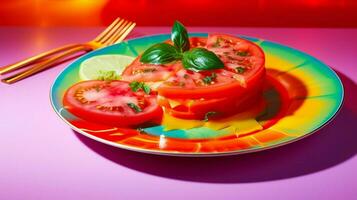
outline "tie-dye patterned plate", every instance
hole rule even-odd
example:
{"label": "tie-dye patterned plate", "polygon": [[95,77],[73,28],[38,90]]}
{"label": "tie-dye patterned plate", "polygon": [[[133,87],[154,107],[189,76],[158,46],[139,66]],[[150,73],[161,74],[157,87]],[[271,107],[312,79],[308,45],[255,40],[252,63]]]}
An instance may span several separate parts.
{"label": "tie-dye patterned plate", "polygon": [[[178,119],[165,115],[162,124],[153,125],[149,127],[142,127],[135,129],[108,126],[82,120],[68,113],[62,106],[63,93],[72,85],[80,81],[78,72],[80,64],[88,58],[100,55],[117,54],[136,56],[151,45],[169,39],[169,34],[144,37],[131,40],[89,53],[70,64],[57,78],[52,86],[50,96],[53,107],[57,114],[74,130],[97,141],[120,148],[141,152],[165,155],[186,156],[215,156],[237,154],[259,151],[276,147],[293,142],[313,133],[327,123],[335,116],[342,104],[344,91],[340,80],[333,70],[318,60],[309,55],[283,45],[255,38],[243,37],[254,42],[263,48],[266,56],[267,79],[262,102],[253,108],[242,113],[221,120],[199,121]],[[205,33],[196,33],[191,36],[207,37]]]}

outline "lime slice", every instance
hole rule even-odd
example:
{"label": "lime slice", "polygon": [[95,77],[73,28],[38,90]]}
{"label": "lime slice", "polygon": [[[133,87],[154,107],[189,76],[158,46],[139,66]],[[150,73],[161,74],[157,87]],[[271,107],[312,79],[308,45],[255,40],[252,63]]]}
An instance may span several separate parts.
{"label": "lime slice", "polygon": [[80,79],[85,80],[97,80],[120,79],[120,76],[125,67],[129,65],[135,58],[133,57],[122,55],[116,55],[112,54],[114,55],[103,55],[92,57],[88,59],[81,63],[80,67],[79,72]]}

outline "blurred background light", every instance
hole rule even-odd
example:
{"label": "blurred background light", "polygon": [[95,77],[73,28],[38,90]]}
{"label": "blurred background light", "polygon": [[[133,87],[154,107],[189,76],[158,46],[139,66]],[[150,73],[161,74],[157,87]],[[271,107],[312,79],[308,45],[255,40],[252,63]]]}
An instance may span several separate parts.
{"label": "blurred background light", "polygon": [[249,0],[251,1],[244,0],[0,0],[0,25],[17,26],[102,26],[111,22],[115,17],[120,16],[135,21],[141,26],[166,26],[171,25],[173,21],[177,19],[189,26],[218,26],[269,27],[357,27],[357,0]]}

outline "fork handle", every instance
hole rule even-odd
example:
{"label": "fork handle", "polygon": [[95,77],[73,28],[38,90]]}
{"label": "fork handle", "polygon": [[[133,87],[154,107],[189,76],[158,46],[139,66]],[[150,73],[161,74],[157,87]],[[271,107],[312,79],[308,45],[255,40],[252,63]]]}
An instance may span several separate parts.
{"label": "fork handle", "polygon": [[0,75],[3,74],[9,73],[18,69],[28,66],[32,64],[40,61],[47,57],[70,49],[78,47],[84,45],[82,44],[69,44],[71,45],[67,45],[51,50],[47,51],[38,55],[22,60],[13,64],[8,65],[0,68]]}
{"label": "fork handle", "polygon": [[11,84],[26,78],[30,76],[40,72],[54,65],[51,65],[57,62],[57,61],[62,60],[69,57],[70,56],[81,51],[91,51],[92,49],[91,47],[87,46],[79,46],[77,47],[50,58],[49,59],[34,65],[33,67],[24,71],[11,76],[1,80],[5,83]]}

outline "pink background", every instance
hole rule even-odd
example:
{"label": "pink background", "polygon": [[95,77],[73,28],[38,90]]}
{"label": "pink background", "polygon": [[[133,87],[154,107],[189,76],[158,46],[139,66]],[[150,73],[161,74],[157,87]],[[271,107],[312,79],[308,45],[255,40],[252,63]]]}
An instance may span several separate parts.
{"label": "pink background", "polygon": [[[357,29],[238,28],[221,28],[189,27],[189,31],[209,31],[248,35],[282,43],[306,52],[318,58],[335,69],[344,83],[346,94],[345,104],[334,121],[310,137],[286,146],[262,152],[237,156],[210,158],[181,158],[149,155],[121,150],[98,143],[73,132],[52,110],[49,99],[49,90],[53,81],[66,64],[51,69],[13,85],[0,84],[0,134],[0,199],[143,199],[282,199],[356,199],[357,171],[357,136],[355,126],[357,119],[357,82]],[[102,28],[34,28],[0,27],[0,66],[63,44],[89,40],[99,32]],[[169,33],[170,27],[137,27],[131,35],[133,37],[156,33]]]}

